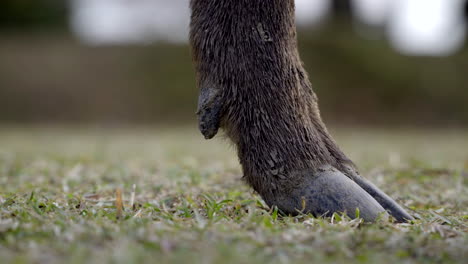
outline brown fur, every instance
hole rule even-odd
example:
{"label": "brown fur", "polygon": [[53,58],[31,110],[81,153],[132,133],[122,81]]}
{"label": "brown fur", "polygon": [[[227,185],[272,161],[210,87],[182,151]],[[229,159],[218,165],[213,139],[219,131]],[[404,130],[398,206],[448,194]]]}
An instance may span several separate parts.
{"label": "brown fur", "polygon": [[339,148],[331,137],[321,119],[317,99],[298,53],[293,0],[191,0],[192,10],[190,40],[197,73],[200,90],[199,112],[200,128],[207,138],[213,137],[219,127],[223,128],[228,136],[236,145],[245,180],[262,196],[269,205],[275,205],[278,197],[290,194],[300,186],[307,174],[311,177],[321,166],[332,166],[351,178],[359,177],[354,171],[352,163]]}

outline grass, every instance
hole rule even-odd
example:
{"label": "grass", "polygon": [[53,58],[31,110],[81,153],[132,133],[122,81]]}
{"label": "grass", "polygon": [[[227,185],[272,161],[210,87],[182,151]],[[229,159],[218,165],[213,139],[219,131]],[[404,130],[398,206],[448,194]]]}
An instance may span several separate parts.
{"label": "grass", "polygon": [[[145,262],[168,263],[330,263],[345,262],[372,263],[464,263],[468,257],[468,131],[384,130],[354,128],[340,129],[336,134],[337,141],[358,165],[364,175],[410,210],[417,220],[409,224],[395,224],[388,221],[366,224],[339,214],[331,218],[319,219],[306,215],[283,217],[274,210],[269,210],[261,199],[241,181],[241,172],[233,149],[223,140],[204,141],[194,128],[99,129],[53,128],[1,128],[0,133],[0,263],[140,263]],[[123,209],[118,204],[118,189],[123,193]]]}

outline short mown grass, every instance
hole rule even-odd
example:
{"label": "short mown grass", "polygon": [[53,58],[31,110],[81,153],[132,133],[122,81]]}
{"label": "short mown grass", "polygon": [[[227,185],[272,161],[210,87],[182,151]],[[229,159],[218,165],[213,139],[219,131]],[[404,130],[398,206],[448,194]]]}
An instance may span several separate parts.
{"label": "short mown grass", "polygon": [[[241,181],[242,174],[233,148],[224,140],[204,141],[194,127],[127,129],[113,127],[97,129],[72,128],[2,127],[0,131],[0,263],[243,263],[335,263],[342,262],[379,263],[466,263],[468,256],[468,131],[386,130],[355,128],[336,129],[336,139],[358,166],[364,175],[403,205],[417,218],[413,223],[398,224],[382,220],[371,225],[336,214],[331,218],[315,218],[309,215],[286,217],[267,207],[258,195]],[[123,209],[115,205],[122,191]]]}

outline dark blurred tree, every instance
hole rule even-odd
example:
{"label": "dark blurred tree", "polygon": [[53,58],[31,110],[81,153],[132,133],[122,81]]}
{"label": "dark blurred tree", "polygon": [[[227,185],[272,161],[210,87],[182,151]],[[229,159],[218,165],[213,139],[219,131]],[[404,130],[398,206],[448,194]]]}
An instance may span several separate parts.
{"label": "dark blurred tree", "polygon": [[67,25],[68,7],[68,0],[0,0],[0,29],[27,29],[32,30],[37,29],[41,29],[45,27],[50,28],[63,28]]}
{"label": "dark blurred tree", "polygon": [[333,0],[332,3],[332,12],[334,17],[337,18],[351,18],[352,14],[352,5],[351,0]]}
{"label": "dark blurred tree", "polygon": [[352,25],[353,25],[352,18],[353,20],[353,11],[352,0],[332,0],[331,5],[331,15],[329,20],[327,24],[325,24],[325,29],[330,30],[338,34],[343,33],[347,34],[350,32],[354,32]]}
{"label": "dark blurred tree", "polygon": [[468,0],[466,1],[465,2],[464,9],[464,13],[465,19],[467,22],[468,24]]}

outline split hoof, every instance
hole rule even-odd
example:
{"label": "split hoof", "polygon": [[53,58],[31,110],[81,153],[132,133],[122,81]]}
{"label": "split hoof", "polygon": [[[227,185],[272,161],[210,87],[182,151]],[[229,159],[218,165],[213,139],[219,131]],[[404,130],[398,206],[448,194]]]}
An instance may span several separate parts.
{"label": "split hoof", "polygon": [[296,215],[299,213],[310,213],[317,217],[324,216],[330,216],[334,213],[345,213],[352,218],[356,218],[356,211],[359,210],[359,217],[364,219],[367,222],[374,222],[380,217],[388,217],[386,210],[368,193],[352,180],[339,171],[329,166],[324,166],[316,171],[312,176],[310,172],[302,173],[299,175],[303,180],[301,184],[289,192],[279,195],[272,199],[265,199],[269,206],[277,206],[279,210],[286,214]]}

